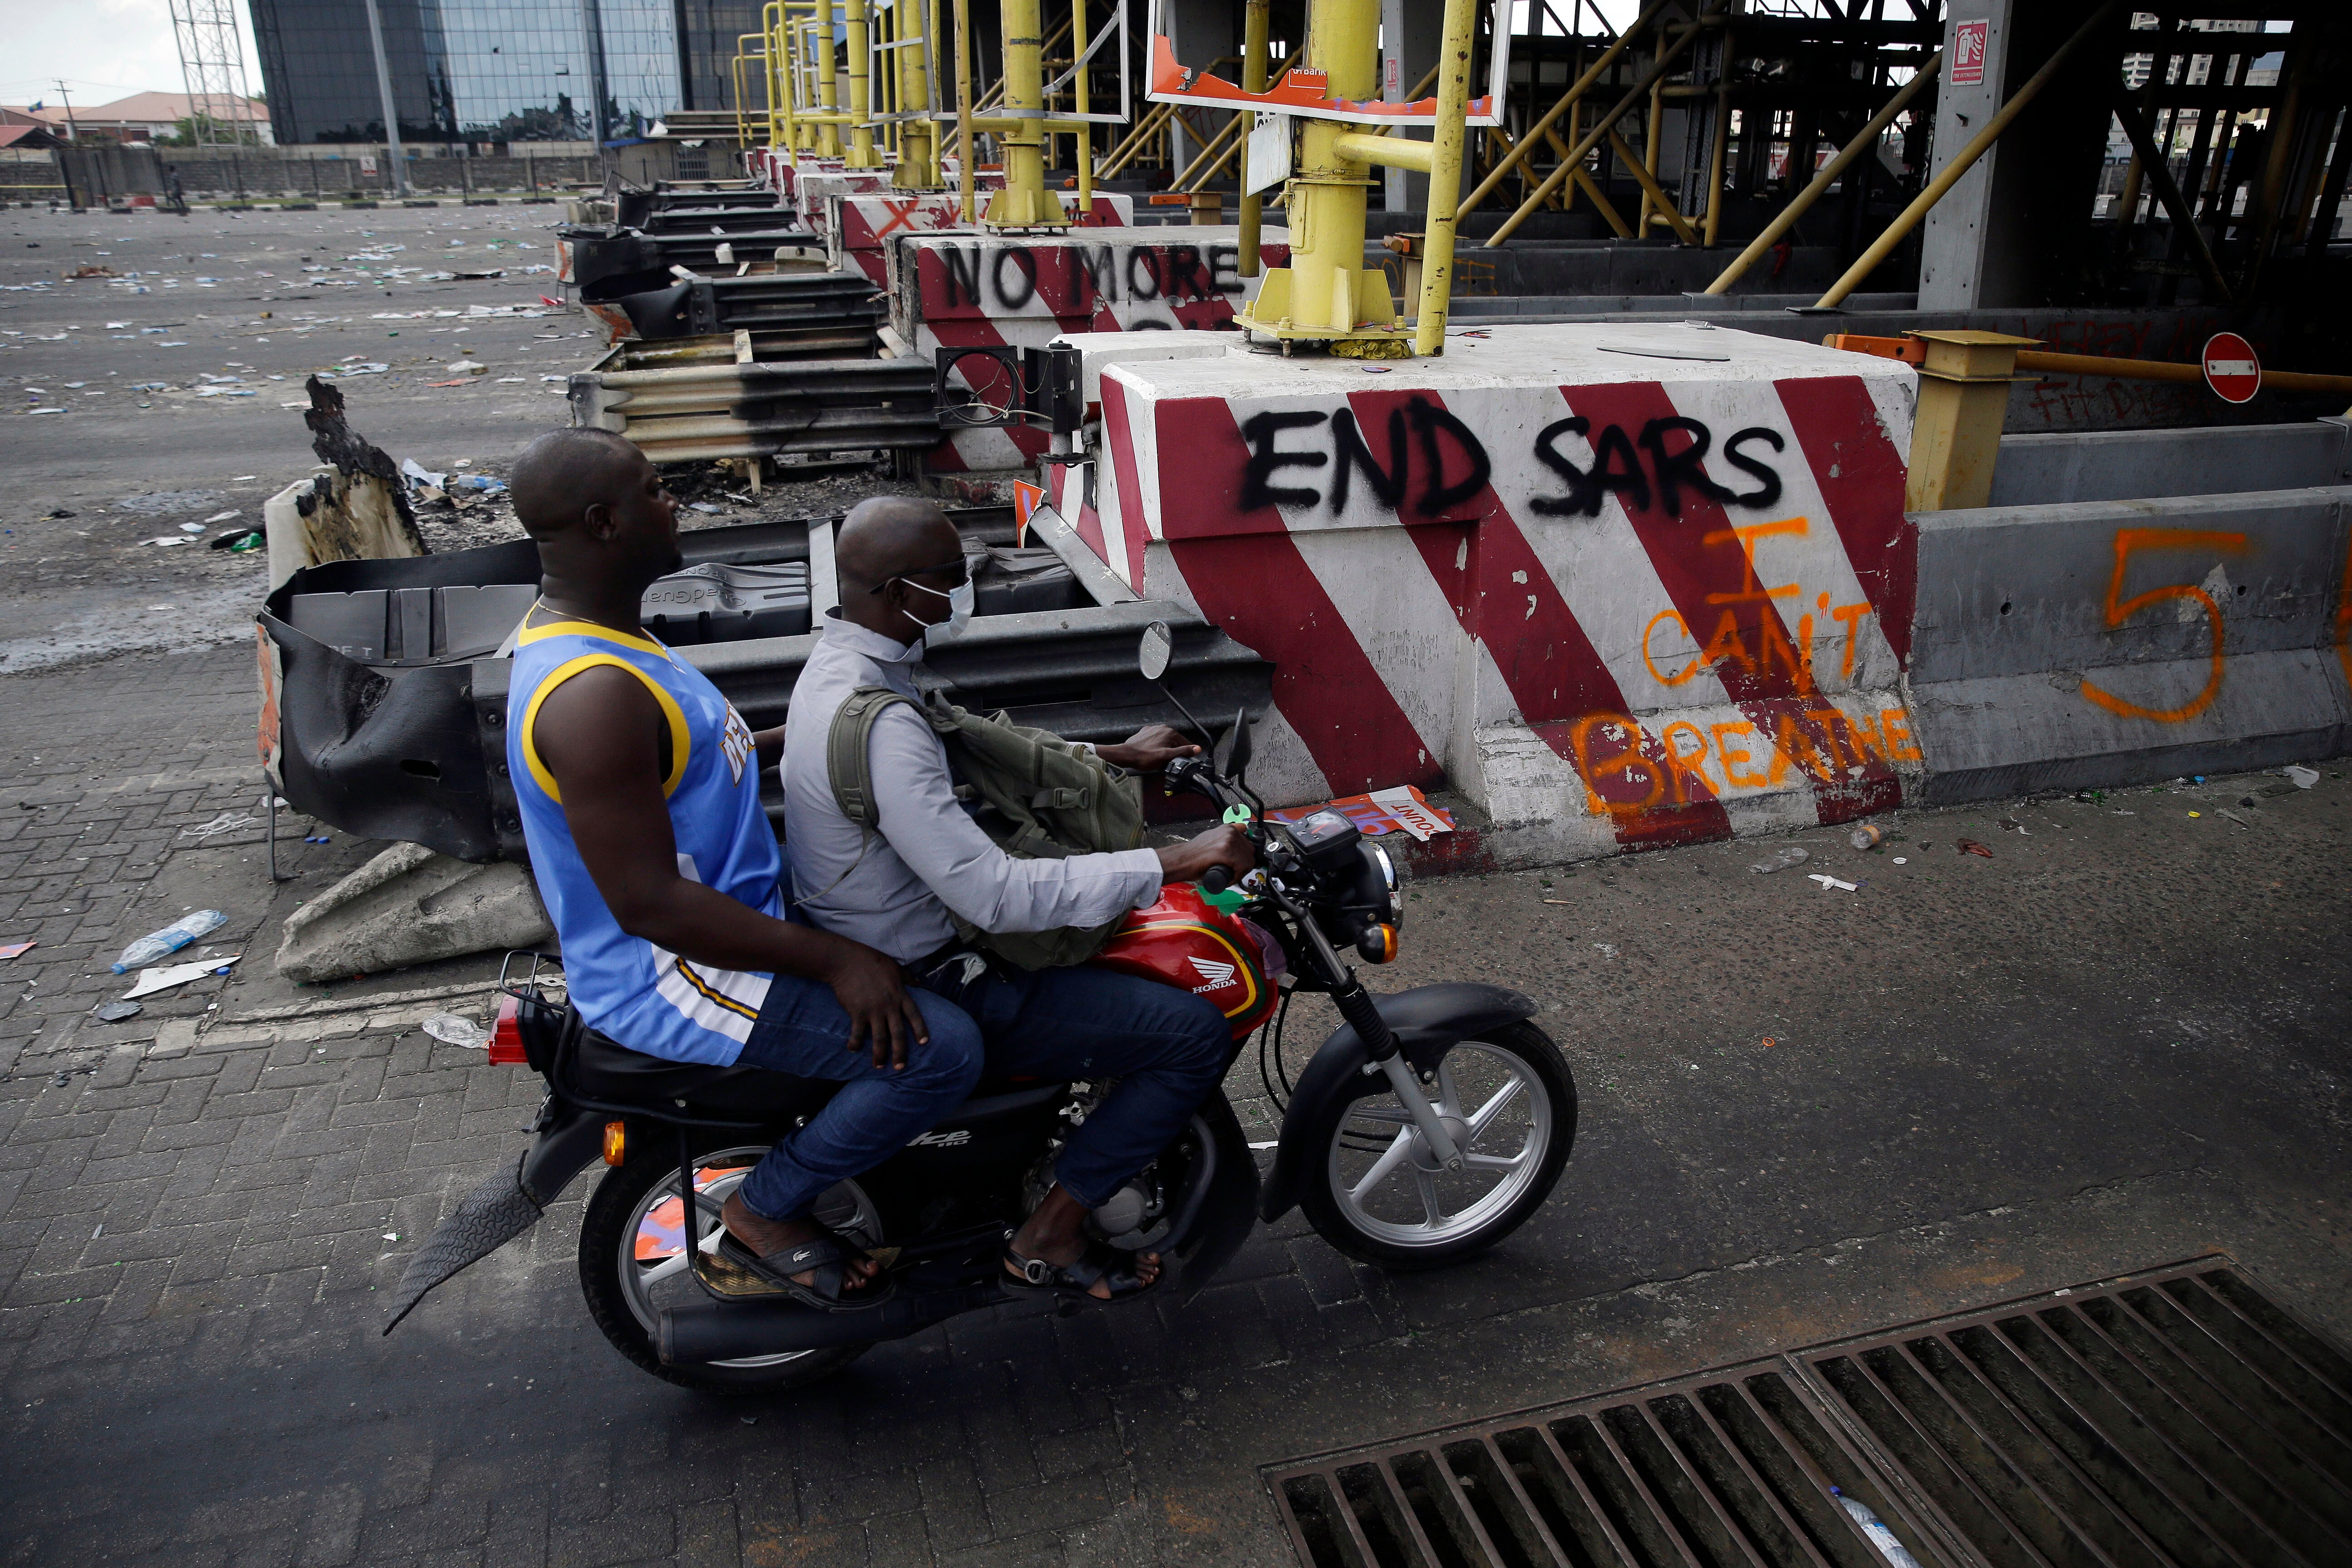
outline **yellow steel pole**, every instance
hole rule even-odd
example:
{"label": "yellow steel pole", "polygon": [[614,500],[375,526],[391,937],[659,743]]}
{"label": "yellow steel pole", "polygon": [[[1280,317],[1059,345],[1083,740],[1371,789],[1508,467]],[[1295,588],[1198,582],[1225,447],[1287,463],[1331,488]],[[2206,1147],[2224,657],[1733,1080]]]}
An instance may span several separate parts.
{"label": "yellow steel pole", "polygon": [[983,223],[994,228],[1021,228],[1067,226],[1069,219],[1056,195],[1045,189],[1045,144],[1041,9],[1039,0],[1001,0],[1003,59],[1003,100],[995,118],[1013,122],[1000,134],[1006,184],[992,197]]}
{"label": "yellow steel pole", "polygon": [[869,23],[866,0],[844,0],[846,28],[845,50],[849,79],[848,95],[850,145],[844,163],[848,168],[877,168],[885,162],[876,148],[870,119],[872,110],[869,74],[870,51]]}
{"label": "yellow steel pole", "polygon": [[[1689,25],[1678,39],[1658,51],[1650,68],[1617,104],[1602,115],[1572,149],[1570,158],[1563,162],[1483,244],[1490,247],[1499,247],[1581,163],[1584,157],[1605,139],[1619,119],[1644,97],[1653,83],[1668,73],[1683,51],[1699,36],[1699,24]],[[1513,152],[1517,152],[1530,144],[1525,137]]]}
{"label": "yellow steel pole", "polygon": [[1833,307],[1853,291],[2000,137],[2049,82],[2070,56],[2105,25],[2120,5],[2122,0],[2106,0],[2026,83],[2021,86],[1985,124],[1979,132],[1927,185],[1816,303],[1817,310]]}
{"label": "yellow steel pole", "polygon": [[971,58],[970,43],[970,8],[974,0],[955,0],[955,38],[960,193],[961,222],[968,227],[975,224],[974,152],[971,121],[972,110]]}
{"label": "yellow steel pole", "polygon": [[1705,290],[1711,295],[1723,295],[1753,263],[1775,246],[1813,203],[1830,188],[1851,164],[1871,153],[1885,128],[1938,76],[1944,57],[1940,49],[1812,179]]}
{"label": "yellow steel pole", "polygon": [[1456,216],[1465,216],[1481,204],[1525,158],[1535,146],[1538,134],[1580,101],[1585,93],[1630,46],[1633,39],[1674,0],[1654,0],[1552,107],[1522,135],[1511,153],[1492,167],[1475,189],[1461,203]]}
{"label": "yellow steel pole", "polygon": [[1608,143],[1620,161],[1626,164],[1643,194],[1643,211],[1647,216],[1643,220],[1663,219],[1685,244],[1696,244],[1697,236],[1656,181],[1650,166],[1645,166],[1616,131],[1612,129],[1608,134]]}
{"label": "yellow steel pole", "polygon": [[907,189],[937,189],[941,184],[936,125],[928,117],[931,94],[928,59],[933,36],[919,9],[925,0],[895,0],[894,13],[900,17],[901,47],[897,48],[899,110],[926,117],[900,121],[900,160],[894,177],[894,185]]}
{"label": "yellow steel pole", "polygon": [[1983,507],[1988,503],[2019,350],[2038,341],[1980,330],[1916,331],[1910,335],[1925,342],[1907,470],[1905,507],[1906,512]]}
{"label": "yellow steel pole", "polygon": [[[1074,147],[1076,195],[1081,216],[1090,216],[1094,206],[1093,132],[1089,124],[1076,133]],[[1087,13],[1088,0],[1072,0],[1072,58],[1084,61],[1090,40]],[[1072,81],[1074,114],[1081,118],[1090,111],[1089,68],[1082,63],[1076,68]]]}
{"label": "yellow steel pole", "polygon": [[[1395,312],[1383,278],[1377,288],[1363,288],[1362,258],[1369,146],[1381,141],[1330,121],[1306,118],[1300,127],[1297,166],[1286,191],[1293,245],[1289,267],[1270,271],[1247,321],[1282,338],[1356,339],[1359,327],[1390,328]],[[1318,0],[1310,21],[1307,65],[1326,73],[1330,95],[1367,100],[1376,90],[1378,0]]]}
{"label": "yellow steel pole", "polygon": [[[1267,89],[1267,52],[1269,46],[1271,0],[1245,0],[1243,74],[1244,90],[1261,93]],[[1244,278],[1256,277],[1260,270],[1260,237],[1262,230],[1263,196],[1258,194],[1243,194],[1238,203],[1239,247],[1238,272]],[[1240,184],[1246,188],[1249,183],[1246,153],[1242,159]],[[1236,118],[1255,118],[1244,114]]]}
{"label": "yellow steel pole", "polygon": [[[1657,192],[1656,174],[1661,137],[1662,79],[1652,84],[1647,106],[1643,156],[1636,180],[1643,192],[1636,225],[1637,237],[1647,238],[1654,210],[1665,205]],[[1610,140],[1620,148],[1622,156],[1622,141],[1613,132]]]}
{"label": "yellow steel pole", "polygon": [[[1466,111],[1476,0],[1447,0],[1442,26],[1439,87],[1433,132],[1423,244],[1424,252],[1414,342],[1415,352],[1425,356],[1443,353],[1455,245],[1456,212],[1466,140]],[[1497,8],[1497,19],[1507,29],[1507,14]]]}
{"label": "yellow steel pole", "polygon": [[839,83],[832,17],[835,0],[819,0],[819,9],[813,22],[813,39],[818,46],[820,108],[823,113],[818,151],[825,157],[839,157],[842,153],[839,121]]}
{"label": "yellow steel pole", "polygon": [[1716,114],[1709,170],[1709,184],[1702,244],[1710,248],[1717,244],[1721,214],[1728,133],[1730,64],[1734,57],[1732,34],[1727,27],[1721,54],[1722,68],[1716,93]]}

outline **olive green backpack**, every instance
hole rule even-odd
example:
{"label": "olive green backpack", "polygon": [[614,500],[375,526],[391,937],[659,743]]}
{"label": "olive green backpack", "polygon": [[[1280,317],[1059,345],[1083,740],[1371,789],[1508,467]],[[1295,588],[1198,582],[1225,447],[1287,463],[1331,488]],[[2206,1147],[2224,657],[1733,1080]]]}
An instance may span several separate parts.
{"label": "olive green backpack", "polygon": [[[1140,781],[1081,747],[1041,730],[1013,725],[1003,712],[980,716],[934,696],[928,707],[885,687],[857,689],[837,711],[828,731],[827,763],[834,796],[844,815],[869,836],[878,827],[868,744],[875,721],[890,705],[903,703],[920,712],[943,741],[957,784],[956,794],[985,833],[1009,855],[1026,859],[1135,849],[1143,840]],[[1100,951],[1124,917],[1094,927],[1002,933],[983,932],[950,910],[960,937],[1021,968],[1037,970],[1080,963]]]}

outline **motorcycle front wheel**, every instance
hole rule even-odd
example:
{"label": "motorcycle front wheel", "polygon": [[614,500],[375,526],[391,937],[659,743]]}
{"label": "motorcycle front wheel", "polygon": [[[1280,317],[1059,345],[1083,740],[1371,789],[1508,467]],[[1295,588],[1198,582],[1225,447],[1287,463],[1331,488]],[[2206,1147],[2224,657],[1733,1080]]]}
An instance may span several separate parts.
{"label": "motorcycle front wheel", "polygon": [[[688,1272],[691,1247],[709,1253],[719,1242],[719,1209],[768,1150],[764,1145],[714,1148],[694,1157],[695,1207],[692,1226],[683,1202],[675,1142],[654,1138],[605,1175],[592,1195],[583,1219],[577,1255],[583,1292],[594,1322],[624,1357],[659,1378],[699,1391],[725,1394],[773,1394],[813,1384],[841,1369],[871,1347],[862,1344],[684,1365],[663,1364],[656,1340],[663,1306],[706,1299]],[[882,1243],[882,1226],[873,1205],[856,1182],[844,1182],[828,1190],[819,1201],[814,1217],[870,1248]]]}
{"label": "motorcycle front wheel", "polygon": [[1342,1253],[1391,1270],[1442,1268],[1484,1252],[1517,1229],[1550,1194],[1569,1156],[1576,1130],[1577,1095],[1567,1062],[1550,1038],[1528,1022],[1517,1022],[1450,1046],[1426,1091],[1465,1160],[1459,1172],[1443,1168],[1384,1077],[1364,1077],[1361,1098],[1326,1106],[1301,1132],[1316,1173],[1301,1193],[1300,1206],[1318,1233]]}

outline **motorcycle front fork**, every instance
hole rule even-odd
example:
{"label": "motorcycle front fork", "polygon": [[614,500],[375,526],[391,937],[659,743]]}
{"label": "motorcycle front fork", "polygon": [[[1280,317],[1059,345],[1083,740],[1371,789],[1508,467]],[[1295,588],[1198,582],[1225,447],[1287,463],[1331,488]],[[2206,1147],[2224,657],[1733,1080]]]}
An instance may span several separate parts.
{"label": "motorcycle front fork", "polygon": [[1384,1074],[1440,1166],[1458,1173],[1464,1165],[1461,1151],[1429,1099],[1417,1075],[1364,987],[1349,974],[1348,983],[1334,993],[1334,1000],[1343,1017],[1356,1029],[1370,1058],[1362,1068],[1366,1075]]}

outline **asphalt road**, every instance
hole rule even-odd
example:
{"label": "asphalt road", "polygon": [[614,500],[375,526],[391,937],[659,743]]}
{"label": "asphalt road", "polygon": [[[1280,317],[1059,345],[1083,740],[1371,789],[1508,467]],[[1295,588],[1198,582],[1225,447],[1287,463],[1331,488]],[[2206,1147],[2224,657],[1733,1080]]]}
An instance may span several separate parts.
{"label": "asphalt road", "polygon": [[[250,674],[228,647],[0,678],[0,940],[42,943],[7,965],[0,1026],[0,1562],[52,1563],[698,1564],[1275,1564],[1287,1560],[1259,1467],[2222,1250],[2336,1335],[2352,1340],[2347,997],[2352,980],[2352,787],[2336,764],[2306,793],[2265,778],[1896,815],[1886,847],[1858,855],[1832,829],[1790,836],[1857,892],[1747,869],[1771,843],[1701,847],[1576,868],[1418,883],[1386,989],[1460,977],[1513,985],[1536,999],[1582,1091],[1576,1152],[1551,1201],[1490,1257],[1427,1275],[1351,1268],[1293,1215],[1258,1236],[1201,1296],[1055,1318],[1011,1307],[874,1351],[829,1384],[789,1399],[714,1402],[645,1377],[609,1350],[580,1305],[573,1252],[585,1176],[530,1234],[439,1292],[389,1340],[379,1336],[386,1291],[448,1205],[520,1151],[536,1080],[425,1037],[395,1004],[252,1026],[255,1009],[487,979],[480,959],[296,993],[267,970],[286,915],[382,847],[286,823],[286,885],[271,887],[257,824],[205,838],[196,829],[253,806]],[[87,1011],[122,988],[102,967],[121,943],[191,906],[225,909],[239,973],[155,999],[139,1020],[96,1026]],[[1246,1053],[1227,1084],[1256,1138],[1276,1124]],[[1307,1005],[1291,1020],[1294,1069],[1333,1021]]]}

